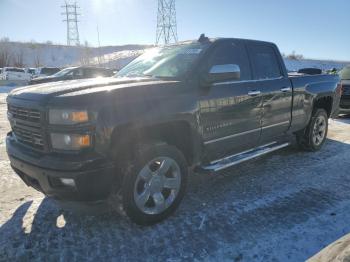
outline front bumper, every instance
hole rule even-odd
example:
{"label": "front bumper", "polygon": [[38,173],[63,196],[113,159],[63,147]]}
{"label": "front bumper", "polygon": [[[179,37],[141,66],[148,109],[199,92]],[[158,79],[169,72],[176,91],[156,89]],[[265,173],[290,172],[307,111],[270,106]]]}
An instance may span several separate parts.
{"label": "front bumper", "polygon": [[[89,155],[64,158],[57,155],[50,156],[33,151],[18,143],[10,132],[7,136],[6,140],[7,152],[10,160],[11,166],[14,170],[27,185],[34,188],[48,196],[58,200],[65,201],[95,202],[107,199],[116,183],[114,173],[115,169],[113,163],[95,155]],[[61,182],[60,178],[74,179],[75,186],[69,186],[65,185]]]}

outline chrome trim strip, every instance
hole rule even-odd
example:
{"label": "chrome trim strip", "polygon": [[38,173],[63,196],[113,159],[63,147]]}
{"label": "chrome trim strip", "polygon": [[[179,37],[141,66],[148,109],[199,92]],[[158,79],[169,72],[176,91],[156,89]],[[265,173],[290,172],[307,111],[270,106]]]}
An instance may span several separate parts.
{"label": "chrome trim strip", "polygon": [[274,124],[267,126],[262,127],[263,130],[266,129],[282,125],[287,125],[288,124],[289,126],[290,122],[291,121],[286,121],[282,122],[279,123],[275,124]]}
{"label": "chrome trim strip", "polygon": [[204,142],[205,145],[213,143],[224,140],[232,138],[243,135],[256,132],[259,131],[261,131],[261,128],[257,128],[259,129],[255,129],[247,131],[240,133],[227,136],[211,140],[207,141]]}
{"label": "chrome trim strip", "polygon": [[290,121],[285,121],[283,122],[267,126],[264,127],[251,130],[240,133],[227,136],[211,140],[205,141],[204,144],[205,145],[217,142],[228,139],[243,135],[244,135],[256,132],[262,130],[278,126],[283,125],[291,124],[290,123]]}
{"label": "chrome trim strip", "polygon": [[288,87],[280,89],[280,91],[284,92],[288,92],[291,91],[291,87]]}
{"label": "chrome trim strip", "polygon": [[230,84],[234,84],[234,83],[238,84],[245,83],[254,83],[262,81],[266,81],[279,80],[285,78],[282,76],[280,77],[267,79],[251,80],[234,81],[229,81],[213,83],[212,86],[225,85]]}
{"label": "chrome trim strip", "polygon": [[248,94],[250,96],[256,96],[261,94],[261,91],[249,91]]}

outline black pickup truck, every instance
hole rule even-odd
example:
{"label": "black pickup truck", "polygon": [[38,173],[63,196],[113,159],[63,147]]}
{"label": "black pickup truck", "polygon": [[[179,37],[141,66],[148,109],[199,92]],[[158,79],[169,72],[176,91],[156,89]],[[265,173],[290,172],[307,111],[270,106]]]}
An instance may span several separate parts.
{"label": "black pickup truck", "polygon": [[238,39],[210,39],[202,36],[198,41],[184,42],[175,45],[151,49],[125,67],[113,78],[78,80],[43,84],[17,89],[10,93],[7,99],[9,120],[12,128],[6,139],[7,150],[11,166],[26,184],[59,201],[86,204],[105,203],[116,204],[112,199],[120,199],[127,215],[135,222],[141,224],[153,224],[169,216],[180,203],[184,195],[189,170],[213,174],[225,168],[287,146],[295,135],[301,148],[312,151],[319,150],[325,142],[328,125],[328,118],[337,113],[341,93],[339,76],[332,75],[300,76],[289,77],[278,48],[273,43]]}

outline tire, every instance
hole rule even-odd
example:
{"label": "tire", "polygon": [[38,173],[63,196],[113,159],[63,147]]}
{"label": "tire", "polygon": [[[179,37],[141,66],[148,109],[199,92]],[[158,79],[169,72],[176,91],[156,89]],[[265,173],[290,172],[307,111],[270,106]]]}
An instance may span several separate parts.
{"label": "tire", "polygon": [[188,170],[187,163],[183,155],[176,147],[165,144],[160,145],[154,144],[146,147],[143,147],[135,154],[133,158],[128,161],[124,170],[124,176],[122,188],[122,198],[123,208],[128,217],[134,222],[140,225],[151,225],[160,222],[172,214],[176,210],[184,196],[187,182]]}
{"label": "tire", "polygon": [[310,121],[307,127],[301,132],[297,136],[297,142],[301,149],[308,151],[317,151],[321,149],[326,140],[328,131],[328,117],[327,113],[324,109],[318,108],[314,112]]}

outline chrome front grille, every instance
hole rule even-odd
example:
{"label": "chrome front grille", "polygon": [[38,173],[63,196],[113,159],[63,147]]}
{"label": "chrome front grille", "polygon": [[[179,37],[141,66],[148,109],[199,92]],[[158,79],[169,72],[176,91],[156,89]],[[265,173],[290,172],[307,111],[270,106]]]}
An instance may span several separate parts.
{"label": "chrome front grille", "polygon": [[24,120],[32,122],[40,122],[41,118],[41,114],[39,110],[33,109],[29,109],[27,108],[10,105],[9,104],[8,109],[9,113],[11,114],[13,118],[21,119]]}
{"label": "chrome front grille", "polygon": [[8,104],[8,114],[12,129],[17,141],[34,149],[42,151],[45,150],[45,138],[42,126],[42,115],[41,111],[37,109],[21,107]]}
{"label": "chrome front grille", "polygon": [[28,130],[23,128],[16,125],[13,127],[13,131],[18,141],[20,141],[20,142],[28,145],[41,150],[44,149],[44,142],[42,134],[41,135],[40,130],[36,131]]}

